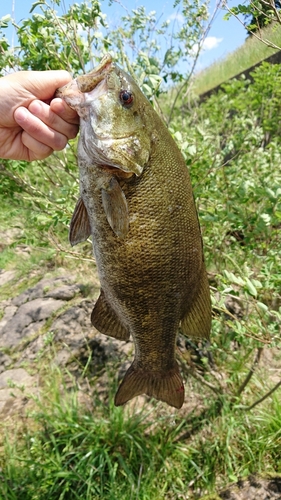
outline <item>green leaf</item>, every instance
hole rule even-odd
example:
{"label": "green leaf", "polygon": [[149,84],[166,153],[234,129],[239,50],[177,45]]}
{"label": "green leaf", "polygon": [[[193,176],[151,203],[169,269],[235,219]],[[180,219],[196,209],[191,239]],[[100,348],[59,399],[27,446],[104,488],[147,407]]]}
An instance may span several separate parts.
{"label": "green leaf", "polygon": [[31,8],[29,12],[32,13],[37,6],[42,5],[46,5],[46,2],[43,0],[39,1],[41,0],[38,1],[33,3]]}
{"label": "green leaf", "polygon": [[245,282],[245,286],[247,290],[252,296],[257,297],[257,291],[252,281],[248,278],[246,278]]}
{"label": "green leaf", "polygon": [[258,308],[259,309],[263,312],[267,312],[268,310],[268,306],[265,304],[261,302],[258,301],[257,300],[256,305]]}
{"label": "green leaf", "polygon": [[186,152],[191,156],[194,156],[195,155],[197,150],[196,151],[196,147],[195,145],[191,145],[186,148]]}

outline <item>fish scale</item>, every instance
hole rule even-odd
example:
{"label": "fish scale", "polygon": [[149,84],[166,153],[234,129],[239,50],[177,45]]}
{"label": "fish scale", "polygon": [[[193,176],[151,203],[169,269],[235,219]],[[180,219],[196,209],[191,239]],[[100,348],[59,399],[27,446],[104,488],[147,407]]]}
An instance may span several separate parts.
{"label": "fish scale", "polygon": [[208,339],[211,325],[211,309],[209,288],[203,255],[201,234],[188,171],[181,153],[166,127],[131,77],[113,62],[111,56],[107,54],[96,70],[75,80],[58,91],[59,95],[80,114],[80,136],[78,148],[78,160],[80,175],[80,198],[75,209],[70,228],[70,242],[75,244],[92,235],[93,245],[101,286],[101,294],[94,307],[91,318],[94,326],[102,333],[124,340],[132,336],[135,347],[134,360],[120,385],[115,398],[115,405],[121,405],[139,394],[146,394],[177,408],[182,406],[184,399],[184,387],[175,356],[176,339],[179,327],[189,337]]}

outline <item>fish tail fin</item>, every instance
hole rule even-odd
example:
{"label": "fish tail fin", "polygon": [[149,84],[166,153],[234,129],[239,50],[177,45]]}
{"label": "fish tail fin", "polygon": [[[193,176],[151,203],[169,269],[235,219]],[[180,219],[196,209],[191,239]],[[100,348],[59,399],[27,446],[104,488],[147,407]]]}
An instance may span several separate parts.
{"label": "fish tail fin", "polygon": [[183,405],[184,399],[184,386],[177,362],[173,368],[167,372],[154,372],[138,368],[136,362],[134,362],[127,371],[123,380],[119,387],[115,397],[115,405],[119,406],[124,404],[131,399],[139,395],[144,394],[164,402],[173,407],[179,408]]}

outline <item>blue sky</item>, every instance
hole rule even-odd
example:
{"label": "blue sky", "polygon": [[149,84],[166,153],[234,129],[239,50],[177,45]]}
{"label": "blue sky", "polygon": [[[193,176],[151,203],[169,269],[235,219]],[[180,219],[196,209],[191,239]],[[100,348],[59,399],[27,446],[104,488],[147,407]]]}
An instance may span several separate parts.
{"label": "blue sky", "polygon": [[[211,29],[205,42],[205,48],[198,62],[197,70],[207,66],[216,60],[225,57],[226,54],[234,50],[243,43],[246,37],[246,31],[240,23],[235,19],[224,21],[223,18],[225,11],[220,10],[213,23]],[[120,4],[122,4],[130,10],[140,5],[144,5],[148,11],[155,10],[158,18],[162,13],[162,20],[175,15],[176,11],[173,7],[174,0],[119,0],[110,6],[108,4],[108,0],[102,1],[102,11],[106,13],[109,24],[116,25],[124,12]],[[33,3],[33,0],[2,0],[0,3],[0,18],[7,14],[11,14],[14,6],[14,13],[16,22],[19,23],[21,19],[28,17],[30,9]],[[209,7],[210,14],[215,10],[216,0],[211,0]],[[228,5],[231,7],[241,3],[241,0],[229,0]],[[63,0],[66,6],[75,2],[79,4],[80,0]],[[11,32],[6,33],[11,41]]]}

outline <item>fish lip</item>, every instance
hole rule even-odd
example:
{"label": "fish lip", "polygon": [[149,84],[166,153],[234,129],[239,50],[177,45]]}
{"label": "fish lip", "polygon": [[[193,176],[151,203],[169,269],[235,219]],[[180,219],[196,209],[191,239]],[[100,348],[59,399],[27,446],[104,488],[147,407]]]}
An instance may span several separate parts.
{"label": "fish lip", "polygon": [[108,74],[112,71],[114,67],[112,57],[108,52],[103,58],[99,65],[86,75],[77,76],[76,80],[79,91],[83,93],[87,93],[92,91],[101,81],[105,79]]}
{"label": "fish lip", "polygon": [[56,98],[60,98],[65,99],[66,95],[67,96],[73,95],[73,93],[77,92],[77,83],[75,78],[65,85],[57,89],[56,89],[54,97]]}
{"label": "fish lip", "polygon": [[77,90],[82,93],[89,93],[97,87],[100,82],[105,79],[108,74],[113,70],[114,65],[113,64],[112,57],[108,52],[103,58],[99,65],[95,68],[89,73],[84,75],[80,75],[67,84],[57,89],[55,93],[54,97],[58,97],[63,98],[67,95],[73,94],[73,90]]}

